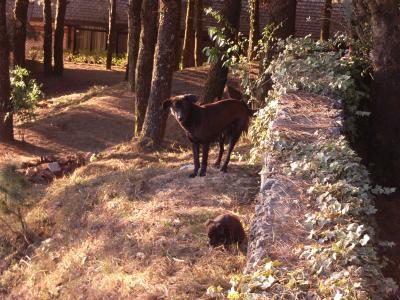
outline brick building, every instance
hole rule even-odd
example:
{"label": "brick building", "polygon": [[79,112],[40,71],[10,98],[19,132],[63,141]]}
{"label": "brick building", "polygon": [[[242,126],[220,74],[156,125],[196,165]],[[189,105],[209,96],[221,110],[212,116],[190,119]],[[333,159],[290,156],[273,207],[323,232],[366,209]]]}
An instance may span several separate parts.
{"label": "brick building", "polygon": [[[65,21],[65,30],[64,47],[76,51],[101,51],[106,49],[106,38],[108,23],[108,0],[69,0]],[[314,37],[318,38],[322,20],[322,13],[325,0],[297,0],[296,27],[296,36],[304,36],[310,34]],[[43,27],[42,18],[42,6],[39,0],[32,0],[28,12],[29,29],[30,33],[27,37],[36,37],[28,39],[28,43],[27,50],[31,47],[41,48]],[[121,53],[126,52],[127,30],[127,10],[128,0],[117,0],[117,15],[116,19],[117,35],[117,53]],[[346,22],[344,14],[344,7],[340,4],[333,4],[331,27],[331,32],[346,31]],[[244,0],[242,3],[242,11],[240,21],[240,29],[243,33],[247,34],[249,30],[249,22],[248,1]],[[223,0],[203,0],[204,7],[210,6],[217,10],[222,8],[223,4]],[[268,18],[265,8],[260,7],[260,30],[266,25]],[[215,24],[214,20],[210,17],[204,15],[204,38],[207,39],[207,27]],[[186,0],[182,0],[182,9],[181,36],[183,39],[185,12],[186,14]],[[14,0],[6,0],[9,8],[8,15],[12,15],[11,11]],[[53,19],[55,14],[55,0],[53,0]]]}

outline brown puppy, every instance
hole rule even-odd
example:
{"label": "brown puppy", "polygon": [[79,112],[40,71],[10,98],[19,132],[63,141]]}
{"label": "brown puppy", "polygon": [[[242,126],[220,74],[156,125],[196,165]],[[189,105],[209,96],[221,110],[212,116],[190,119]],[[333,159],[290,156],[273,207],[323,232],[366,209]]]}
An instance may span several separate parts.
{"label": "brown puppy", "polygon": [[[194,171],[189,177],[196,177],[200,168],[200,176],[205,176],[207,167],[209,147],[212,142],[219,141],[220,150],[215,166],[219,168],[224,150],[224,143],[226,139],[229,144],[228,152],[225,160],[220,170],[227,173],[227,168],[230,158],[231,153],[242,132],[246,131],[249,125],[250,119],[254,112],[248,108],[244,101],[229,99],[215,102],[210,104],[198,105],[196,96],[188,94],[174,97],[164,101],[163,106],[164,110],[170,108],[172,114],[185,131],[187,136],[192,143],[194,159]],[[200,167],[199,152],[201,144],[203,153],[201,168]]]}
{"label": "brown puppy", "polygon": [[228,214],[218,215],[214,220],[208,220],[206,224],[207,228],[207,232],[209,239],[209,245],[213,247],[224,245],[225,249],[229,245],[235,243],[242,244],[246,238],[246,234],[238,217]]}

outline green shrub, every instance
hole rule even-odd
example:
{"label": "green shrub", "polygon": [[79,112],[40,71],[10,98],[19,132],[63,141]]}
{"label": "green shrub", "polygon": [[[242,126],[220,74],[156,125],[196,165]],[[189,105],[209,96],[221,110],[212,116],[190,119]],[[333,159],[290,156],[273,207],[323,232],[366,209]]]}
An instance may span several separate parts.
{"label": "green shrub", "polygon": [[[80,50],[77,54],[69,50],[64,51],[65,60],[69,62],[76,63],[80,63],[95,64],[104,65],[106,64],[107,52],[105,51],[96,51]],[[112,65],[120,67],[125,67],[127,63],[127,54],[117,55],[114,54],[112,60]]]}
{"label": "green shrub", "polygon": [[[11,89],[12,89],[11,93],[12,113],[16,120],[19,125],[34,121],[36,117],[35,111],[39,102],[42,97],[41,86],[33,79],[29,79],[30,72],[22,67],[17,67],[10,72]],[[23,138],[23,128],[21,128],[22,136]]]}

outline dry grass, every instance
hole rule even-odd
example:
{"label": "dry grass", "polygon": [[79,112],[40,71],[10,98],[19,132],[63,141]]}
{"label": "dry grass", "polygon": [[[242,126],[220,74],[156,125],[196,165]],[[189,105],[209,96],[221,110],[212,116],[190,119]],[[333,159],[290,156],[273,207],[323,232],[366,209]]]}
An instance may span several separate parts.
{"label": "dry grass", "polygon": [[[234,160],[227,175],[209,167],[208,177],[188,179],[189,170],[181,167],[190,163],[191,155],[186,149],[172,149],[168,151],[153,153],[140,153],[130,144],[122,144],[102,153],[99,160],[76,171],[71,177],[58,180],[48,187],[45,197],[28,215],[29,223],[50,235],[31,256],[7,271],[0,278],[0,291],[4,290],[4,297],[12,299],[142,299],[160,296],[166,299],[196,299],[207,298],[205,294],[208,286],[219,285],[228,288],[230,276],[241,272],[246,257],[235,248],[227,252],[219,249],[208,249],[204,224],[206,220],[224,212],[230,212],[239,215],[247,229],[253,212],[252,202],[258,190],[257,168]],[[246,147],[238,148],[244,155]]]}

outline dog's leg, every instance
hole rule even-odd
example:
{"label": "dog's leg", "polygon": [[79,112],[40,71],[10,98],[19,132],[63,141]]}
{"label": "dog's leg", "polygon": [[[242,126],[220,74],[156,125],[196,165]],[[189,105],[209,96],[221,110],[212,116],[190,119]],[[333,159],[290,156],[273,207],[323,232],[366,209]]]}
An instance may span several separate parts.
{"label": "dog's leg", "polygon": [[202,144],[202,163],[200,172],[200,176],[205,176],[206,174],[207,165],[208,161],[208,156],[210,145],[209,143],[205,143],[207,144]]}
{"label": "dog's leg", "polygon": [[193,156],[194,160],[194,169],[193,173],[188,176],[191,178],[192,178],[196,177],[200,166],[199,153],[199,144],[195,143],[192,143]]}
{"label": "dog's leg", "polygon": [[220,165],[222,158],[224,150],[224,136],[222,132],[219,139],[219,152],[217,160],[214,165],[217,169],[218,167],[219,169]]}
{"label": "dog's leg", "polygon": [[220,170],[223,172],[227,172],[227,167],[230,160],[230,156],[233,150],[235,145],[239,139],[240,137],[241,132],[235,134],[230,136],[229,142],[229,146],[226,158],[224,163]]}

